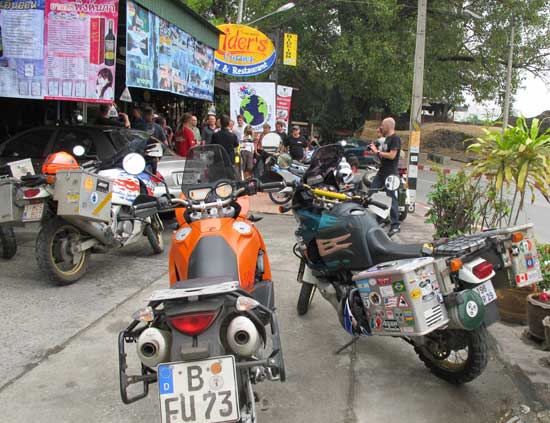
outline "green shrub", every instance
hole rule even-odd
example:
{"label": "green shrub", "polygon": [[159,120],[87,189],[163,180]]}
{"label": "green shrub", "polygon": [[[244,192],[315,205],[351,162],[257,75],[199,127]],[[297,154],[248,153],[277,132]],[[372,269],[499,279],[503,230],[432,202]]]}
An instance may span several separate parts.
{"label": "green shrub", "polygon": [[550,244],[538,244],[537,247],[541,268],[543,279],[542,281],[538,283],[538,287],[542,290],[550,289]]}

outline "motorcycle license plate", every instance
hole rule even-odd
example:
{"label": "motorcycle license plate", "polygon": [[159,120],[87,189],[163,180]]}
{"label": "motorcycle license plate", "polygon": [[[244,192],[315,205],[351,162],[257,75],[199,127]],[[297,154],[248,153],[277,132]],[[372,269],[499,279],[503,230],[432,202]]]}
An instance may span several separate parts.
{"label": "motorcycle license plate", "polygon": [[31,204],[25,205],[24,210],[22,216],[22,222],[40,221],[42,219],[44,208],[44,203],[38,203],[36,204]]}
{"label": "motorcycle license plate", "polygon": [[232,422],[239,421],[240,413],[236,380],[235,361],[233,356],[225,356],[199,361],[162,364],[158,366],[158,382],[162,423],[185,422],[198,422],[211,423]]}
{"label": "motorcycle license plate", "polygon": [[491,280],[490,280],[481,284],[475,288],[474,289],[481,297],[484,305],[486,305],[493,301],[497,299],[496,293]]}

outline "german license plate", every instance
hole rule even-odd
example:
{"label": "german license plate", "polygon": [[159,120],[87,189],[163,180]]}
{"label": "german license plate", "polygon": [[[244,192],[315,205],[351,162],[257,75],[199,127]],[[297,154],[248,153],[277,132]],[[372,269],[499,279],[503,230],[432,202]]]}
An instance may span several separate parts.
{"label": "german license plate", "polygon": [[24,210],[22,216],[22,222],[40,221],[43,215],[44,207],[44,203],[37,203],[35,204],[31,204],[25,205]]}
{"label": "german license plate", "polygon": [[160,399],[161,423],[190,422],[212,423],[234,422],[239,420],[240,414],[236,378],[234,356],[224,356],[200,361],[162,364],[158,366],[158,382]]}
{"label": "german license plate", "polygon": [[484,305],[486,305],[493,301],[497,299],[496,293],[491,280],[489,280],[479,285],[475,288],[474,289],[481,297]]}

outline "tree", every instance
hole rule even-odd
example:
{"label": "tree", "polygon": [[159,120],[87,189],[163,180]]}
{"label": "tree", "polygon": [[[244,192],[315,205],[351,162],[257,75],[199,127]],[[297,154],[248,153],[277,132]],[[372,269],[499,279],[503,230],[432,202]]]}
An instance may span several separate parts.
{"label": "tree", "polygon": [[[383,110],[387,114],[395,115],[408,111],[411,93],[417,6],[416,0],[371,0],[345,1],[303,0],[291,11],[273,16],[254,25],[266,33],[271,33],[276,29],[299,34],[298,67],[279,66],[279,83],[299,88],[294,97],[293,115],[296,119],[312,121],[318,125],[328,137],[334,128],[359,128],[370,110]],[[514,62],[514,88],[519,85],[519,70],[526,70],[538,75],[546,75],[549,71],[548,58],[550,54],[550,3],[544,0],[430,0],[428,14],[425,65],[424,98],[429,102],[462,104],[464,92],[471,92],[478,101],[493,100],[502,93],[504,88],[510,26],[513,13],[517,24],[516,51]],[[227,18],[235,20],[238,1],[194,0],[189,5],[216,23]],[[260,17],[284,4],[285,0],[246,0],[245,22]],[[476,20],[461,13],[465,7],[482,16],[483,20]],[[268,78],[265,73],[257,79]]]}

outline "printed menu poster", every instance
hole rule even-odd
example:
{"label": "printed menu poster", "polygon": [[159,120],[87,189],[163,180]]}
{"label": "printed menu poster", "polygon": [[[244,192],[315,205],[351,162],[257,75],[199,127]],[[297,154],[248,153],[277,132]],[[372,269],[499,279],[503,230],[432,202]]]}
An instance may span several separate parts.
{"label": "printed menu poster", "polygon": [[277,94],[276,105],[277,121],[281,121],[285,123],[284,128],[286,133],[288,133],[288,126],[290,119],[290,115],[292,95],[293,88],[281,85],[277,85]]}
{"label": "printed menu poster", "polygon": [[116,44],[118,13],[118,0],[46,0],[45,15],[45,99],[52,99],[111,103],[114,98],[114,88],[116,60]]}
{"label": "printed menu poster", "polygon": [[44,42],[43,38],[44,22],[44,0],[27,1],[23,0],[12,0],[10,1],[0,1],[0,96],[5,97],[30,98],[43,99],[44,65]]}
{"label": "printed menu poster", "polygon": [[133,87],[154,89],[206,100],[213,100],[214,90],[214,50],[200,42],[176,26],[128,0],[127,5],[127,48],[126,84]]}

